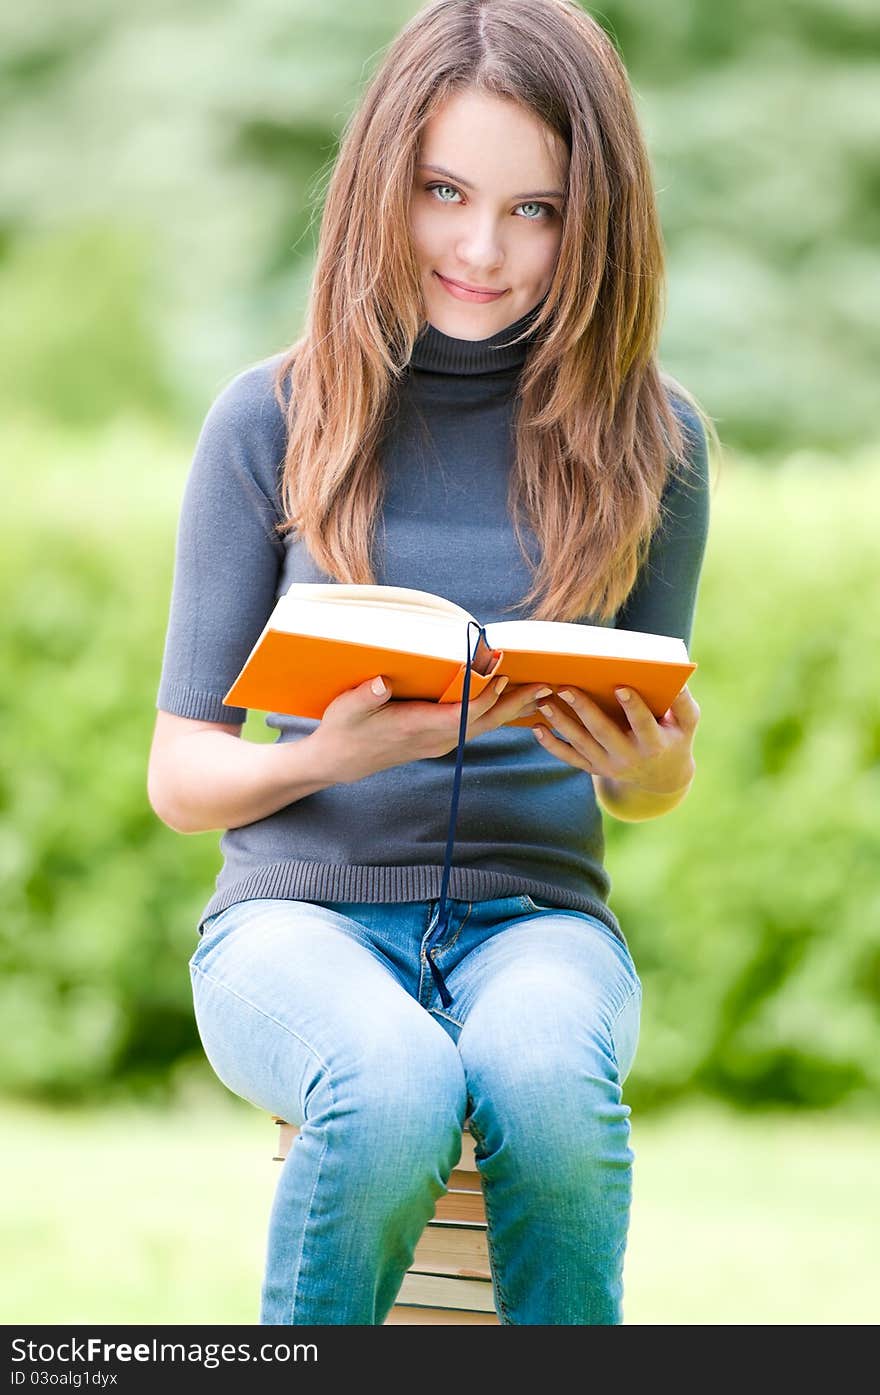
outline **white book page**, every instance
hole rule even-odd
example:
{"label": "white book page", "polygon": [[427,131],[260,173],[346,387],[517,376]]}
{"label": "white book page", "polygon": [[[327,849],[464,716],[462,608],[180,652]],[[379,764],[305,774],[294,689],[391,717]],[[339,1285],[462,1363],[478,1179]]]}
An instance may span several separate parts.
{"label": "white book page", "polygon": [[455,616],[467,622],[474,618],[465,609],[438,595],[412,588],[341,583],[337,584],[302,583],[292,583],[281,599],[304,600],[325,604],[362,605],[395,611],[406,610],[416,610],[420,613],[429,612]]}
{"label": "white book page", "polygon": [[443,598],[411,588],[383,587],[352,584],[321,584],[293,583],[278,601],[268,625],[272,628],[432,656],[465,663],[467,654],[469,612]]}
{"label": "white book page", "polygon": [[619,630],[609,627],[581,625],[574,623],[534,620],[489,623],[485,628],[488,642],[492,649],[603,656],[622,658],[636,658],[670,662],[688,662],[687,648],[680,638],[635,631]]}
{"label": "white book page", "polygon": [[[268,625],[274,628],[460,661],[467,660],[468,622],[475,618],[465,609],[437,595],[412,588],[335,583],[326,584],[292,583],[277,603]],[[542,620],[516,620],[491,623],[484,628],[491,649],[633,658],[669,662],[689,662],[687,649],[682,639],[650,633]]]}

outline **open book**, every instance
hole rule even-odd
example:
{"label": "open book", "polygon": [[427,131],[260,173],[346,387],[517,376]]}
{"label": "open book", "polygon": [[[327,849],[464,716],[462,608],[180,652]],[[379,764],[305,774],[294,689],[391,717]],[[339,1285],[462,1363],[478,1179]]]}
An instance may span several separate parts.
{"label": "open book", "polygon": [[[461,702],[468,655],[472,654],[469,698],[477,696],[496,676],[506,675],[512,684],[541,683],[555,689],[569,686],[583,690],[625,731],[630,727],[613,690],[627,684],[638,692],[659,720],[698,665],[689,660],[685,643],[678,638],[571,622],[518,620],[482,624],[465,609],[433,593],[402,587],[332,583],[293,583],[279,599],[239,674],[222,700],[229,705],[319,719],[333,698],[380,673],[389,682],[393,699]],[[538,713],[514,719],[506,725],[533,726],[545,719]],[[481,631],[474,646],[470,621]]]}

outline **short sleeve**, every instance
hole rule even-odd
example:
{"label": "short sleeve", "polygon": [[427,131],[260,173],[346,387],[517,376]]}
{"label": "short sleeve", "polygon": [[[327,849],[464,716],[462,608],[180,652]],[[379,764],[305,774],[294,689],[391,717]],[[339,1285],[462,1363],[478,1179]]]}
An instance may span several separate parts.
{"label": "short sleeve", "polygon": [[708,533],[710,512],[709,503],[710,490],[707,437],[702,422],[690,406],[677,397],[673,403],[685,432],[689,469],[671,471],[662,502],[663,514],[633,588],[617,615],[615,623],[618,628],[677,637],[689,648]]}
{"label": "short sleeve", "polygon": [[170,607],[156,707],[170,713],[201,720],[239,724],[246,720],[246,709],[224,705],[223,698],[252,650],[274,606],[284,554],[284,539],[272,530],[281,519],[277,490],[284,459],[286,424],[273,392],[275,358],[241,372],[212,403],[202,427],[183,492],[178,525]]}

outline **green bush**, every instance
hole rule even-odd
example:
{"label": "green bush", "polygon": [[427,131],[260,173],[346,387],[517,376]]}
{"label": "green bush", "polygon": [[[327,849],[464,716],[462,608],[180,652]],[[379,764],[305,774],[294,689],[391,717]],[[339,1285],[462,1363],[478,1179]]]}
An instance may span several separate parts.
{"label": "green bush", "polygon": [[[691,649],[699,668],[689,684],[703,711],[696,739],[697,780],[685,803],[662,819],[629,825],[606,818],[612,906],[620,918],[645,985],[641,1043],[626,1095],[643,1110],[696,1090],[730,1099],[820,1106],[859,1105],[880,1086],[880,911],[878,805],[880,730],[875,625],[880,601],[874,524],[880,505],[877,465],[793,460],[773,473],[728,462],[713,500],[711,532]],[[0,867],[2,879],[0,1089],[24,1097],[79,1100],[125,1091],[163,1099],[182,1070],[201,1061],[186,963],[195,943],[195,925],[219,869],[218,833],[183,838],[161,824],[146,800],[146,773],[170,593],[177,512],[188,463],[186,450],[135,419],[94,437],[53,436],[26,423],[4,434],[4,456],[12,465],[0,549],[0,579],[4,594]],[[273,741],[261,714],[250,714],[245,737]]]}
{"label": "green bush", "polygon": [[874,523],[880,498],[877,467],[793,460],[773,474],[747,466],[728,468],[714,497],[711,532],[691,647],[698,668],[689,685],[702,710],[695,742],[697,778],[687,801],[660,821],[608,827],[608,861],[614,875],[611,900],[632,943],[644,985],[644,1030],[630,1095],[659,1100],[697,1085],[726,1097],[825,1106],[875,1090],[880,1082],[880,940],[880,831],[880,710],[876,632],[880,595]]}

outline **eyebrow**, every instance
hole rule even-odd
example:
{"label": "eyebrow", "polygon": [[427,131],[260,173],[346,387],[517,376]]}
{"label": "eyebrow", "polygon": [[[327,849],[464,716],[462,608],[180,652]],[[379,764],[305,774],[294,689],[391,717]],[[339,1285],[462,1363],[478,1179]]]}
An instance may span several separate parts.
{"label": "eyebrow", "polygon": [[[431,170],[444,176],[469,189],[475,189],[474,185],[462,177],[456,175],[449,170],[441,166],[431,164],[419,163],[416,168]],[[552,197],[564,199],[564,192],[557,190],[542,190],[538,191],[529,191],[511,196],[518,199],[529,199],[541,197]]]}

